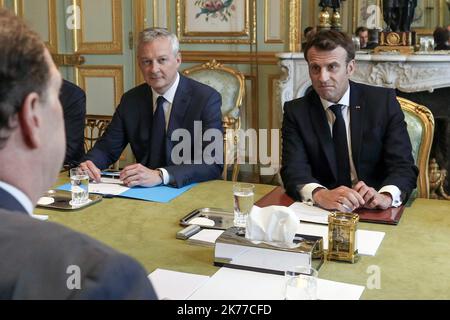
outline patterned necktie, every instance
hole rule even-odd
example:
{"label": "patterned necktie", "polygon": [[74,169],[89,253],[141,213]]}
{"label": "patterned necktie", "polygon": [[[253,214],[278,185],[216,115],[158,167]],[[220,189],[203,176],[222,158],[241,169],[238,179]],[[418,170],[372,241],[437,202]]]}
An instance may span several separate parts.
{"label": "patterned necktie", "polygon": [[330,108],[336,116],[332,131],[333,133],[333,139],[335,151],[337,168],[338,172],[338,177],[337,186],[342,186],[342,185],[352,188],[350,175],[349,154],[347,140],[347,136],[345,123],[343,118],[341,109],[342,105],[337,104],[330,106]]}
{"label": "patterned necktie", "polygon": [[151,143],[150,160],[148,166],[152,169],[160,168],[166,165],[165,147],[166,143],[166,127],[164,110],[163,105],[166,100],[162,95],[157,98],[157,106],[153,116],[151,135]]}

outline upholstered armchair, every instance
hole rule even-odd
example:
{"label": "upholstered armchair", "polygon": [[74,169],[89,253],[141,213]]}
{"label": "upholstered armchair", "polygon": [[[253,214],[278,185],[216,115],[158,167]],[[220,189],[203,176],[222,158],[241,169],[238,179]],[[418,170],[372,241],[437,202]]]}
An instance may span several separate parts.
{"label": "upholstered armchair", "polygon": [[215,60],[189,68],[183,71],[184,75],[214,88],[222,95],[222,122],[224,130],[224,162],[223,179],[227,180],[228,167],[232,165],[232,181],[236,181],[239,171],[239,165],[237,162],[237,131],[240,127],[240,108],[242,104],[245,92],[245,78],[242,73],[232,68],[223,65]]}
{"label": "upholstered armchair", "polygon": [[424,106],[418,104],[406,99],[399,97],[397,97],[405,116],[405,120],[412,145],[413,155],[416,164],[419,169],[419,175],[417,183],[417,190],[416,195],[411,195],[422,198],[429,198],[430,191],[429,178],[429,172],[428,168],[430,152],[433,138],[434,126],[434,118],[430,110]]}

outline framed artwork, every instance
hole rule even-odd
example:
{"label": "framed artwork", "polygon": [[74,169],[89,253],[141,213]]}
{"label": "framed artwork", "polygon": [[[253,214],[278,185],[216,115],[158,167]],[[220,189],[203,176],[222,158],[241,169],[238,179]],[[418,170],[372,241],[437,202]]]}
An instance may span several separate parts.
{"label": "framed artwork", "polygon": [[370,29],[377,28],[381,28],[383,23],[383,19],[381,7],[381,0],[358,0],[360,1],[355,1],[353,23],[353,32],[360,26],[366,27]]}
{"label": "framed artwork", "polygon": [[434,30],[436,26],[440,25],[440,26],[444,25],[444,11],[442,11],[447,9],[445,5],[444,0],[426,0],[421,1],[417,1],[417,5],[415,9],[413,23],[412,21],[411,29],[415,31],[419,35],[432,35]]}
{"label": "framed artwork", "polygon": [[251,27],[251,19],[255,20],[255,0],[177,0],[177,34],[181,42],[202,43],[254,43],[253,37],[254,33]]}
{"label": "framed artwork", "polygon": [[425,26],[425,2],[427,1],[417,1],[417,5],[415,9],[413,21],[411,25],[411,28],[424,28]]}

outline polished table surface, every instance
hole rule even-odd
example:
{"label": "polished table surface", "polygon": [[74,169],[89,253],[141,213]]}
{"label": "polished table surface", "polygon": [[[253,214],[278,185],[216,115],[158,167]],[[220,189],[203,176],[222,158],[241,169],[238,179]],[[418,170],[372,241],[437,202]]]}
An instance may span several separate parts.
{"label": "polished table surface", "polygon": [[[35,213],[49,215],[49,220],[87,234],[136,259],[143,264],[149,273],[158,268],[208,275],[213,274],[219,269],[213,265],[214,252],[213,248],[191,245],[175,238],[176,232],[180,230],[179,220],[193,210],[206,207],[224,208],[232,211],[232,182],[218,180],[199,184],[179,197],[166,204],[121,198],[104,199],[99,203],[77,211],[60,211],[37,208]],[[376,268],[380,271],[381,289],[365,289],[361,299],[450,299],[450,202],[424,199],[416,199],[410,208],[406,208],[398,226],[360,223],[357,228],[385,232],[385,237],[375,257],[363,256],[354,264],[326,261],[319,271],[320,278],[365,286]],[[255,201],[272,190],[275,186],[265,185],[255,185]],[[69,178],[61,177],[57,185],[67,182]]]}

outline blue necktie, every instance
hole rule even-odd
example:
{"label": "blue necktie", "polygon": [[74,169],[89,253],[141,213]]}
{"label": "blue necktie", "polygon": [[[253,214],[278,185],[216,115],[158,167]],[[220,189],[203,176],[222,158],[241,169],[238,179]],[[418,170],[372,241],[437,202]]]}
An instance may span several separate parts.
{"label": "blue necktie", "polygon": [[150,160],[148,166],[152,169],[160,168],[166,165],[165,147],[166,143],[166,127],[164,110],[163,105],[166,100],[162,95],[157,98],[157,106],[153,116],[151,135],[151,143]]}
{"label": "blue necktie", "polygon": [[337,104],[330,106],[330,108],[336,116],[332,131],[333,133],[333,139],[335,151],[338,174],[337,187],[343,185],[352,188],[350,175],[349,154],[347,140],[347,136],[345,123],[343,118],[341,109],[342,105]]}

